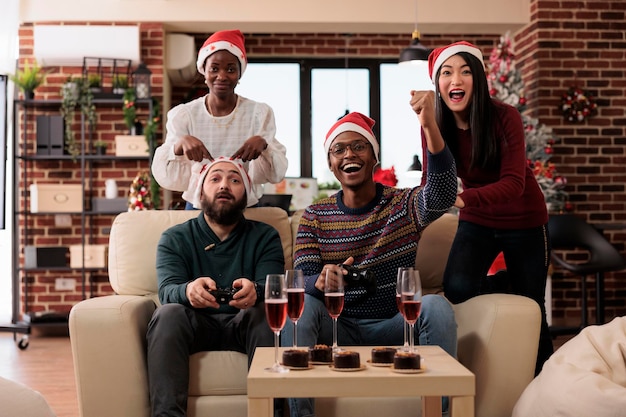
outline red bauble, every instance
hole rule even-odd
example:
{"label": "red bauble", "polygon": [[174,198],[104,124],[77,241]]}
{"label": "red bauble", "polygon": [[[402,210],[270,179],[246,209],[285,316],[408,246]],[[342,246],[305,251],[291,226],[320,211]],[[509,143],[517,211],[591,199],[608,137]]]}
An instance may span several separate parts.
{"label": "red bauble", "polygon": [[506,75],[502,75],[499,77],[499,81],[502,83],[504,83],[508,81],[508,77]]}
{"label": "red bauble", "polygon": [[551,154],[553,153],[553,149],[550,147],[545,147],[544,150],[546,154]]}
{"label": "red bauble", "polygon": [[525,97],[520,97],[519,102],[520,105],[525,105],[527,101]]}

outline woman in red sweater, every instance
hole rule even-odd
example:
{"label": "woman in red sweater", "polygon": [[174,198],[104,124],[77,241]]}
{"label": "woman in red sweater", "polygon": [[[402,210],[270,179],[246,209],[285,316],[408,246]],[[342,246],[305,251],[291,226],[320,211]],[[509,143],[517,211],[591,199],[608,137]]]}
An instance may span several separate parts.
{"label": "woman in red sweater", "polygon": [[458,230],[453,243],[443,281],[445,294],[452,303],[459,303],[489,290],[485,288],[487,272],[498,254],[503,251],[511,292],[532,298],[539,304],[542,314],[542,323],[536,374],[553,351],[545,310],[545,288],[551,250],[547,228],[548,214],[543,194],[527,162],[524,130],[521,116],[516,108],[490,98],[481,50],[474,45],[461,41],[433,50],[429,57],[429,74],[435,86],[435,118],[443,137],[456,159],[457,173],[462,183],[462,190],[457,197],[455,206],[460,209]]}

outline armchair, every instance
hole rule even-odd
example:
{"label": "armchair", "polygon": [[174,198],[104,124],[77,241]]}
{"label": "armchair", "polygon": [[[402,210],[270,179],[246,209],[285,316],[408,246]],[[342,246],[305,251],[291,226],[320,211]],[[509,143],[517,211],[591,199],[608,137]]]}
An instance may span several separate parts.
{"label": "armchair", "polygon": [[[146,417],[150,415],[145,352],[146,347],[145,336],[147,325],[158,304],[155,264],[157,240],[166,228],[198,215],[199,211],[150,211],[121,213],[112,225],[109,246],[109,280],[116,294],[80,301],[70,312],[69,325],[80,413],[81,417]],[[524,297],[505,294],[494,294],[477,297],[455,306],[458,324],[459,360],[476,375],[476,415],[487,417],[509,415],[520,394],[533,377],[539,334],[540,317],[539,308],[534,301]],[[188,417],[219,415],[247,416],[246,380],[247,356],[237,352],[199,352],[191,357],[190,391]],[[416,259],[425,291],[441,292],[441,278],[457,223],[456,215],[447,214],[424,230]],[[383,415],[403,415],[419,413],[419,398],[368,401],[365,407],[361,399],[320,399],[316,404],[318,416]],[[292,266],[293,242],[301,211],[289,218],[284,210],[274,207],[247,208],[246,218],[263,221],[275,227],[281,236],[287,268]]]}

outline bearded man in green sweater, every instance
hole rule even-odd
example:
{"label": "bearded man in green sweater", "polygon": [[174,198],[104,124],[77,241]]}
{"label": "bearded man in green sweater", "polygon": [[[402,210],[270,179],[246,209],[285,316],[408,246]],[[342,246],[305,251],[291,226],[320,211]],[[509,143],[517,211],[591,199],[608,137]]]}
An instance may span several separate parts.
{"label": "bearded man in green sweater", "polygon": [[[241,163],[227,158],[218,158],[200,167],[194,197],[199,199],[202,210],[198,217],[166,230],[161,237],[157,249],[157,262],[158,292],[161,305],[154,313],[147,332],[147,357],[152,416],[186,416],[189,379],[189,358],[191,354],[202,351],[229,350],[247,353],[250,362],[257,346],[273,346],[273,334],[266,322],[263,299],[266,274],[284,272],[284,256],[279,234],[274,228],[266,224],[245,219],[243,214],[251,188],[249,177]],[[212,292],[219,289],[233,289],[232,300],[221,300]]]}

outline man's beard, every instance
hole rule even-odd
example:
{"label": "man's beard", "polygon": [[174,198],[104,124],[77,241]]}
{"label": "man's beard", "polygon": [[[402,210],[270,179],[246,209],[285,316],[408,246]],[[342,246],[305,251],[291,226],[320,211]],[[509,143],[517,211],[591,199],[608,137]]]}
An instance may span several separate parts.
{"label": "man's beard", "polygon": [[211,202],[204,195],[201,201],[201,208],[206,216],[218,224],[228,226],[235,224],[243,217],[243,213],[246,207],[247,199],[245,193],[243,198],[231,204],[230,203],[216,204],[215,201]]}

